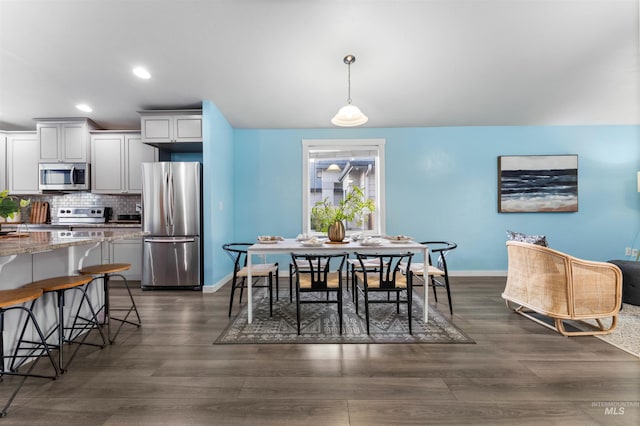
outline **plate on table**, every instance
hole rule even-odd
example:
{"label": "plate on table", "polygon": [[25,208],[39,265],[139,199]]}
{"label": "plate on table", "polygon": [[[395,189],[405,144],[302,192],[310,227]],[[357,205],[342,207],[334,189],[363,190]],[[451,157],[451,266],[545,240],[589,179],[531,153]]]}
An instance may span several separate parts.
{"label": "plate on table", "polygon": [[319,247],[323,245],[325,243],[322,241],[314,241],[308,240],[306,241],[301,241],[301,245],[307,247]]}
{"label": "plate on table", "polygon": [[412,241],[412,237],[407,236],[403,235],[399,235],[395,236],[388,236],[384,238],[388,239],[390,242],[395,243],[407,243],[411,241]]}
{"label": "plate on table", "polygon": [[258,236],[257,241],[258,243],[263,244],[275,244],[279,242],[285,240],[281,237],[277,236]]}
{"label": "plate on table", "polygon": [[365,246],[379,246],[383,244],[383,240],[375,238],[368,238],[370,239],[365,239],[360,241],[360,245]]}

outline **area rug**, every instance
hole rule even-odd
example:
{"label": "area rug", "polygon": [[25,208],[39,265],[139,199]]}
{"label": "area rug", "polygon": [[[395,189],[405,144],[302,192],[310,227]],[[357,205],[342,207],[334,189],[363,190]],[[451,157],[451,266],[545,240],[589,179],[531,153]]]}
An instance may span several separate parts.
{"label": "area rug", "polygon": [[[596,336],[600,339],[627,352],[640,358],[640,306],[628,304],[623,304],[623,308],[619,313],[617,326],[610,334],[606,335]],[[611,323],[603,321],[607,327]]]}
{"label": "area rug", "polygon": [[[430,304],[428,324],[423,322],[423,299],[414,295],[412,314],[412,334],[409,334],[406,307],[401,305],[400,314],[396,314],[396,307],[392,304],[370,304],[370,323],[371,333],[367,336],[363,302],[360,298],[360,312],[357,316],[350,294],[345,291],[343,307],[343,332],[340,336],[336,304],[302,304],[301,309],[301,334],[297,335],[296,302],[290,303],[288,295],[281,294],[279,301],[274,301],[272,318],[269,314],[269,302],[267,297],[254,298],[253,323],[247,324],[247,305],[231,320],[231,322],[213,344],[223,344],[332,343],[432,343],[447,344],[456,343],[471,344],[476,343]],[[324,297],[324,295],[304,294],[305,299]]]}
{"label": "area rug", "polygon": [[[623,304],[623,309],[619,311],[617,327],[609,334],[592,336],[640,358],[640,306],[627,304]],[[565,328],[569,331],[573,331],[588,330],[593,328],[581,323],[568,320],[565,323]],[[553,320],[546,316],[532,312],[533,316],[546,323],[552,326],[554,325]],[[609,327],[612,319],[606,318],[601,320],[605,328]],[[593,321],[588,321],[594,327],[596,323]]]}

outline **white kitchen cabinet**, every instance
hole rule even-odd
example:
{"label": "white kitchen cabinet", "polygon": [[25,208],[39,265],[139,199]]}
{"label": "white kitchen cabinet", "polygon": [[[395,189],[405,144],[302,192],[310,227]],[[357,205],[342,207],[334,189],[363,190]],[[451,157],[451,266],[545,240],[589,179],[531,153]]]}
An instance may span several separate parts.
{"label": "white kitchen cabinet", "polygon": [[7,164],[7,187],[12,194],[40,194],[38,182],[38,161],[39,157],[38,142],[36,132],[8,132],[6,140]]}
{"label": "white kitchen cabinet", "polygon": [[[124,271],[121,273],[129,280],[136,280],[140,281],[142,277],[142,257],[143,255],[142,238],[135,238],[137,239],[116,240],[110,243],[110,257],[111,263],[127,263],[131,264],[131,269]],[[114,279],[118,279],[116,276]]]}
{"label": "white kitchen cabinet", "polygon": [[85,163],[90,161],[90,139],[89,132],[97,127],[91,120],[85,118],[71,119],[43,119],[39,118],[37,126],[39,158],[40,162],[62,162]]}
{"label": "white kitchen cabinet", "polygon": [[139,111],[141,118],[141,125],[142,141],[145,143],[161,143],[202,142],[202,110],[147,110],[145,111]]}
{"label": "white kitchen cabinet", "polygon": [[142,194],[142,162],[158,162],[158,148],[143,143],[139,134],[125,138],[125,153],[126,159],[124,163],[125,167],[125,172],[127,193],[132,194]]}
{"label": "white kitchen cabinet", "polygon": [[7,188],[7,168],[6,135],[4,132],[0,132],[0,191]]}
{"label": "white kitchen cabinet", "polygon": [[[116,263],[127,263],[131,264],[131,269],[122,272],[122,275],[129,280],[141,281],[142,271],[143,240],[141,236],[137,238],[117,240],[102,243],[101,254],[102,257],[101,261],[94,261],[93,263],[101,264]],[[104,227],[93,227],[71,226],[72,231],[104,232],[122,230],[122,228]],[[114,275],[113,280],[120,280],[122,279]],[[85,262],[84,265],[88,265],[92,263]]]}
{"label": "white kitchen cabinet", "polygon": [[158,160],[158,149],[142,143],[139,132],[126,132],[96,131],[91,134],[91,156],[92,192],[107,194],[140,194],[142,190],[142,180],[141,163],[146,162],[154,162]]}

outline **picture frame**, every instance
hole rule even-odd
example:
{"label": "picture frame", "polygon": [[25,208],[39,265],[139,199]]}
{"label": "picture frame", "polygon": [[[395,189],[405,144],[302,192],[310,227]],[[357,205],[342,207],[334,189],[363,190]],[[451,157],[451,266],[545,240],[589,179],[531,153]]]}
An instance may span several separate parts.
{"label": "picture frame", "polygon": [[578,212],[578,156],[573,154],[566,155],[532,155],[498,156],[498,211],[502,213],[537,212]]}

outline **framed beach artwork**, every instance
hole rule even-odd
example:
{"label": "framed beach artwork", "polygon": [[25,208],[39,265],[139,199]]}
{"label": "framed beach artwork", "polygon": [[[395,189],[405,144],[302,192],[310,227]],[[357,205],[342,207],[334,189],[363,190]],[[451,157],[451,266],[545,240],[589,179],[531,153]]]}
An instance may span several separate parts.
{"label": "framed beach artwork", "polygon": [[535,156],[498,156],[498,208],[499,212],[578,212],[578,155],[537,155]]}

